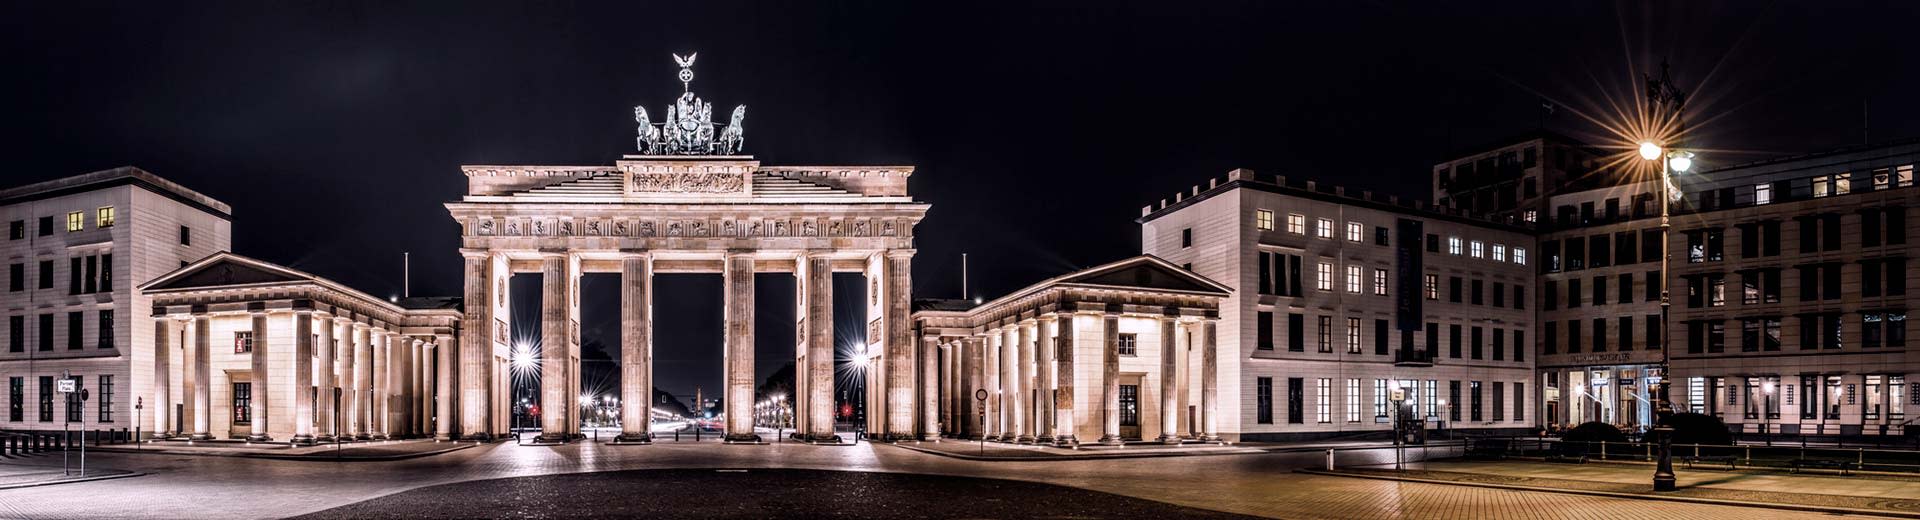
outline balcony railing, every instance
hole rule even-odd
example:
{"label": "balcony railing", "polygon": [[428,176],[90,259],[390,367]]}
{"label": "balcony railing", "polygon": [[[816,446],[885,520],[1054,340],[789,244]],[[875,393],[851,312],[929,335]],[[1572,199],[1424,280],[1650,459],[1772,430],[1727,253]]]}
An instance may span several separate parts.
{"label": "balcony railing", "polygon": [[1428,350],[1400,349],[1395,351],[1394,361],[1396,366],[1424,367],[1433,365],[1435,357],[1433,352]]}

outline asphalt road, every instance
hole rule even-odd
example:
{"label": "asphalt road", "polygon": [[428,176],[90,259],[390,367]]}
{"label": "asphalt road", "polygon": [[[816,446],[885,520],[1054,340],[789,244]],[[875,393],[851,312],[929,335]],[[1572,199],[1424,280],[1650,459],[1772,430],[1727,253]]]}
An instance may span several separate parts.
{"label": "asphalt road", "polygon": [[1068,487],[1040,483],[967,477],[784,469],[690,470],[638,470],[496,479],[424,487],[297,517],[302,519],[449,518],[790,518],[1115,518],[1254,518]]}

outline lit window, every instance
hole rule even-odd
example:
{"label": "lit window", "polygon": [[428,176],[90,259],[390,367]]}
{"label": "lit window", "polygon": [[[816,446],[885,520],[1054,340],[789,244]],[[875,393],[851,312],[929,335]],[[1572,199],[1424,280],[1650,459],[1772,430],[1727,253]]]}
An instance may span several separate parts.
{"label": "lit window", "polygon": [[1460,238],[1455,236],[1450,236],[1448,239],[1448,250],[1449,254],[1456,255],[1462,254],[1462,242]]}
{"label": "lit window", "polygon": [[1896,167],[1894,183],[1896,187],[1907,187],[1913,184],[1914,165],[1905,165]]}
{"label": "lit window", "polygon": [[1813,197],[1825,197],[1830,195],[1830,176],[1818,176],[1812,178],[1811,182],[1812,186]]}
{"label": "lit window", "polygon": [[1353,354],[1357,354],[1361,352],[1361,319],[1356,317],[1349,317],[1347,320],[1346,343],[1348,353]]}
{"label": "lit window", "polygon": [[1316,397],[1316,418],[1319,423],[1331,423],[1331,378],[1317,378]]}
{"label": "lit window", "polygon": [[1262,209],[1256,211],[1256,228],[1263,231],[1269,231],[1274,229],[1274,216],[1271,211]]}
{"label": "lit window", "polygon": [[1834,175],[1834,186],[1833,195],[1844,195],[1850,193],[1850,176],[1846,174]]}
{"label": "lit window", "polygon": [[97,209],[96,220],[96,226],[101,228],[114,226],[116,219],[115,208],[111,206],[103,207]]}
{"label": "lit window", "polygon": [[1873,171],[1871,176],[1872,180],[1873,189],[1878,190],[1885,189],[1890,187],[1890,169],[1878,169]]}
{"label": "lit window", "polygon": [[1358,222],[1349,222],[1347,225],[1347,240],[1351,242],[1359,242],[1363,241],[1364,225]]}
{"label": "lit window", "polygon": [[1387,295],[1387,270],[1375,268],[1373,282],[1373,294],[1382,296]]}
{"label": "lit window", "polygon": [[76,232],[84,229],[84,223],[83,212],[75,211],[67,214],[66,230],[70,232]]}
{"label": "lit window", "polygon": [[1305,235],[1304,216],[1300,214],[1289,214],[1287,221],[1287,232],[1300,235]]}
{"label": "lit window", "polygon": [[1520,265],[1527,265],[1526,249],[1517,247],[1512,250],[1513,262]]}
{"label": "lit window", "polygon": [[1434,274],[1425,274],[1424,289],[1426,300],[1437,300],[1438,296],[1438,277]]}
{"label": "lit window", "polygon": [[1492,244],[1492,260],[1502,262],[1506,260],[1506,248],[1503,244]]}
{"label": "lit window", "polygon": [[1323,291],[1330,291],[1332,286],[1331,282],[1333,274],[1331,262],[1319,262],[1317,269],[1316,289]]}
{"label": "lit window", "polygon": [[1771,203],[1771,183],[1760,183],[1755,186],[1755,194],[1754,203],[1757,205],[1765,205]]}
{"label": "lit window", "polygon": [[1484,246],[1483,242],[1475,240],[1477,241],[1471,241],[1471,256],[1474,258],[1484,258]]}
{"label": "lit window", "polygon": [[1331,219],[1321,218],[1316,221],[1316,236],[1319,238],[1330,239],[1332,236],[1332,231],[1333,227]]}
{"label": "lit window", "polygon": [[1537,222],[1538,214],[1537,210],[1532,210],[1530,209],[1523,212],[1523,220],[1530,223]]}
{"label": "lit window", "polygon": [[1346,270],[1346,289],[1348,293],[1361,293],[1361,287],[1362,267],[1349,265]]}

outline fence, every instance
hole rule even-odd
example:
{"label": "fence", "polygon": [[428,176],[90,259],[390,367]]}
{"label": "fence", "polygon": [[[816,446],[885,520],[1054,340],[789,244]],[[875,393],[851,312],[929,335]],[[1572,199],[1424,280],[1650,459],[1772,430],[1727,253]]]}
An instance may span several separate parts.
{"label": "fence", "polygon": [[[1672,444],[1672,457],[1676,465],[1719,464],[1741,467],[1797,469],[1812,467],[1828,467],[1893,472],[1920,473],[1920,450],[1831,446],[1776,445],[1722,445]],[[1467,440],[1462,455],[1470,457],[1537,457],[1552,461],[1612,460],[1650,462],[1655,460],[1657,446],[1649,442],[1569,441],[1548,437],[1478,437]]]}

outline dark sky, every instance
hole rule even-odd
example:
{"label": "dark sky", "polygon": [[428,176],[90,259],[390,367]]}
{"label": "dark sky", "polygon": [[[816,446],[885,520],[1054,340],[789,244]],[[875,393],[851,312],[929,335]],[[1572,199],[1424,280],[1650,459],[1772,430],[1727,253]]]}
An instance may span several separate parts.
{"label": "dark sky", "polygon": [[[440,204],[462,194],[461,164],[608,164],[633,147],[631,107],[641,103],[657,114],[679,92],[670,52],[699,51],[695,91],[720,108],[749,104],[746,150],[769,164],[912,164],[912,192],[934,208],[917,231],[916,297],[958,296],[960,252],[970,252],[974,294],[991,297],[1056,274],[1138,253],[1138,208],[1236,166],[1423,198],[1430,166],[1455,152],[1541,125],[1541,98],[1558,101],[1548,128],[1598,141],[1608,136],[1580,114],[1605,118],[1609,98],[1630,103],[1637,73],[1670,58],[1678,82],[1695,91],[1689,119],[1704,122],[1690,145],[1729,151],[1701,157],[1706,167],[1858,143],[1883,140],[1920,135],[1920,57],[1912,33],[1920,8],[1899,2],[1434,2],[1384,3],[1200,2],[1011,4],[837,1],[833,2],[512,3],[182,2],[12,2],[0,10],[9,81],[3,81],[7,186],[122,165],[140,166],[234,205],[236,251],[328,276],[380,296],[399,292],[401,251],[414,252],[414,294],[458,294],[457,230]],[[706,309],[718,294],[716,281],[675,295]]]}

